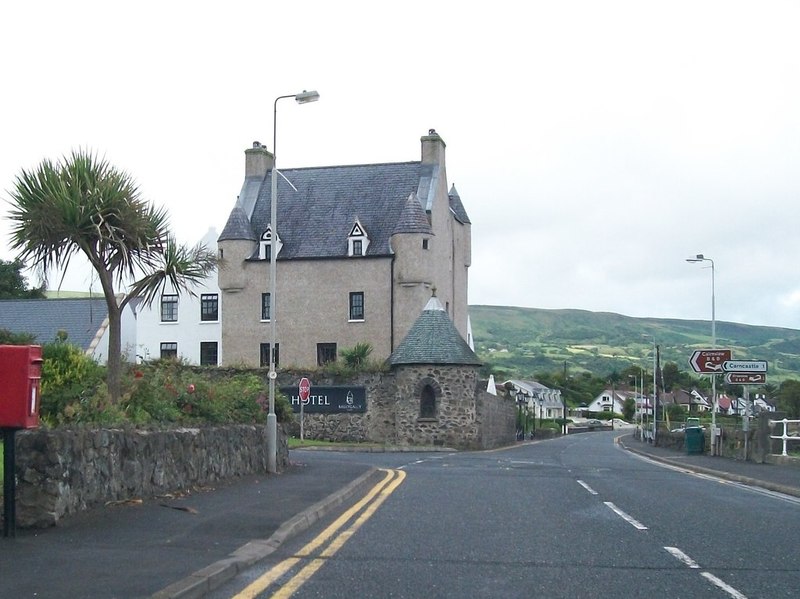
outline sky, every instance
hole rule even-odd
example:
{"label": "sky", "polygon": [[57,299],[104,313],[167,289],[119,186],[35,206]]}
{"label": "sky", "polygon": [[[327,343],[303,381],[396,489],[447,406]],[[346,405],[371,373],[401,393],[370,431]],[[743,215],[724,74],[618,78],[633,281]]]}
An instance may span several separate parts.
{"label": "sky", "polygon": [[[133,176],[146,199],[168,210],[177,239],[193,245],[212,227],[221,232],[244,177],[244,152],[256,139],[272,150],[273,101],[279,96],[317,89],[321,101],[300,106],[288,98],[277,105],[277,161],[279,168],[411,161],[420,159],[420,137],[434,128],[446,142],[448,182],[455,185],[473,223],[469,304],[581,309],[644,317],[710,320],[714,303],[716,320],[800,329],[800,3],[772,1],[505,1],[486,3],[408,0],[399,4],[349,1],[259,2],[42,0],[4,3],[0,11],[0,50],[3,84],[0,138],[0,258],[10,260],[8,202],[16,175],[46,159],[57,160],[77,149],[90,149]],[[62,289],[100,289],[87,268],[77,263],[63,276]],[[714,260],[713,276],[708,263],[690,264],[685,259],[700,253]],[[50,288],[57,286],[61,273],[50,273]]]}

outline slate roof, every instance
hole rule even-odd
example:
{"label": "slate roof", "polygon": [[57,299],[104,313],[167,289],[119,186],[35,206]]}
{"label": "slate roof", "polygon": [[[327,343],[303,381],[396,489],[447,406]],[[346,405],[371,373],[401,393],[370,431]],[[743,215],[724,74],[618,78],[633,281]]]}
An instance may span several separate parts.
{"label": "slate roof", "polygon": [[452,185],[449,194],[450,209],[458,221],[463,224],[472,224],[461,201],[454,184]]}
{"label": "slate roof", "polygon": [[75,299],[32,299],[0,300],[0,328],[16,333],[29,333],[36,336],[35,343],[42,344],[55,341],[58,330],[66,330],[69,342],[80,347],[85,351],[89,348],[92,341],[107,317],[107,307],[104,298],[79,298]]}
{"label": "slate roof", "polygon": [[430,299],[423,311],[400,344],[387,360],[391,366],[414,364],[472,365],[480,366],[482,363],[474,352],[460,335],[436,296]]}
{"label": "slate roof", "polygon": [[[423,202],[427,202],[431,166],[416,162],[305,168],[282,170],[277,185],[278,200],[277,235],[283,243],[278,259],[343,257],[347,255],[347,237],[357,219],[362,225],[371,239],[366,256],[391,256],[390,239],[400,223],[411,226],[410,232],[420,232],[420,214],[426,219]],[[219,240],[238,239],[258,239],[269,223],[271,204],[271,171],[262,180],[251,211],[246,210],[252,199],[240,200],[232,212]],[[421,211],[407,209],[410,194],[416,194]]]}

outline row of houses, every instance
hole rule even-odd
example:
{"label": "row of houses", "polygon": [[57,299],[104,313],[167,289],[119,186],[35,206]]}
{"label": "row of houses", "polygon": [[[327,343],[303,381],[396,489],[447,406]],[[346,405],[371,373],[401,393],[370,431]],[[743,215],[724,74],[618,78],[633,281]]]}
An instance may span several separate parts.
{"label": "row of houses", "polygon": [[[434,294],[459,333],[472,348],[467,299],[468,271],[471,261],[471,222],[455,187],[447,182],[444,140],[432,129],[421,140],[421,160],[407,162],[289,169],[278,173],[276,223],[271,222],[273,154],[258,141],[245,151],[244,181],[221,234],[211,228],[201,241],[210,249],[216,248],[219,260],[218,270],[189,296],[167,288],[151,306],[133,300],[123,316],[122,345],[128,361],[175,357],[197,364],[267,366],[272,355],[277,366],[314,367],[337,359],[341,350],[363,342],[371,345],[373,359],[388,360]],[[0,329],[35,334],[38,344],[54,340],[61,332],[101,362],[107,358],[107,313],[102,297],[86,299],[36,300],[5,300],[0,311]],[[276,263],[275,297],[271,297],[270,262],[274,251]]]}
{"label": "row of houses", "polygon": [[[626,389],[605,389],[584,408],[586,412],[614,412],[622,415],[626,400],[633,400],[635,407],[635,419],[653,416],[653,399],[638,392]],[[686,390],[680,389],[675,391],[659,394],[659,407],[674,405],[681,406],[686,412],[691,414],[707,412],[711,412],[713,402],[711,397],[704,395],[697,389]],[[732,397],[726,394],[717,394],[717,414],[744,416],[748,407],[748,399]],[[756,414],[762,411],[774,411],[775,407],[762,395],[756,395],[754,399],[750,399],[750,414]]]}

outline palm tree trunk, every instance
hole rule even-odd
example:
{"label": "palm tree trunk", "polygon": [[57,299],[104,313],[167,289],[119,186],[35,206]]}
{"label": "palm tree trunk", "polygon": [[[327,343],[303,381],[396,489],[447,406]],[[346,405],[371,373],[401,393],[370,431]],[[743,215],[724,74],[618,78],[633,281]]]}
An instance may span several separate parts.
{"label": "palm tree trunk", "polygon": [[116,301],[116,297],[106,303],[108,303],[108,317],[109,321],[108,334],[107,379],[107,385],[111,402],[116,404],[121,396],[121,370],[122,366],[121,351],[121,310]]}

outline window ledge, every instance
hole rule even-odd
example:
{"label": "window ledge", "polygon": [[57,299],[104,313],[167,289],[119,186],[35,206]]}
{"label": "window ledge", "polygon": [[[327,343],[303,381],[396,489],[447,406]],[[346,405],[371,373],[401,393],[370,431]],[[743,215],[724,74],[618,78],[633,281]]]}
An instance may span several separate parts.
{"label": "window ledge", "polygon": [[419,417],[416,422],[431,423],[438,423],[438,418],[434,417]]}
{"label": "window ledge", "polygon": [[365,322],[365,319],[361,318],[363,319],[348,319],[348,322],[352,323]]}

